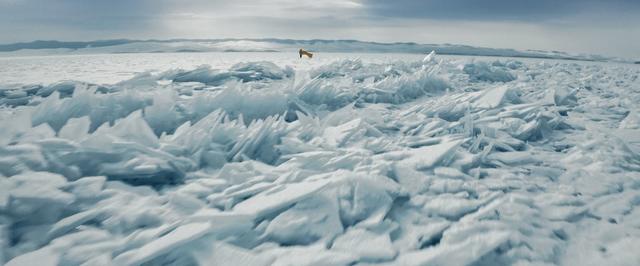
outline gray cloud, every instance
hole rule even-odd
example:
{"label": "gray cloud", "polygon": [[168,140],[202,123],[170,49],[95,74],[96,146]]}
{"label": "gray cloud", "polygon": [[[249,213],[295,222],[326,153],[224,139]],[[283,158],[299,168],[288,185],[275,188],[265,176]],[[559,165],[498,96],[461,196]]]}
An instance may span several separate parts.
{"label": "gray cloud", "polygon": [[517,21],[538,22],[548,20],[563,19],[587,13],[590,15],[617,14],[631,10],[637,12],[640,7],[640,1],[634,0],[543,0],[534,1],[518,0],[484,0],[480,1],[458,0],[435,1],[415,0],[397,0],[393,1],[379,0],[365,0],[365,5],[370,13],[375,16],[384,17],[418,18],[448,20],[468,20],[499,21],[506,20]]}
{"label": "gray cloud", "polygon": [[354,39],[391,42],[408,41],[431,43],[454,43],[523,49],[540,49],[636,56],[640,53],[638,46],[640,31],[640,0],[541,0],[535,1],[513,0],[321,0],[193,0],[189,1],[167,0],[0,0],[0,43],[41,39],[82,40],[120,38],[144,39],[149,38],[197,38],[254,37]]}
{"label": "gray cloud", "polygon": [[134,1],[122,0],[101,1],[97,0],[1,0],[0,5],[0,42],[26,41],[40,39],[84,40],[94,38],[133,37],[137,35],[145,35],[145,32],[153,31],[161,18],[160,14],[166,12],[165,7],[162,3],[167,0],[154,1],[150,0],[138,0]]}

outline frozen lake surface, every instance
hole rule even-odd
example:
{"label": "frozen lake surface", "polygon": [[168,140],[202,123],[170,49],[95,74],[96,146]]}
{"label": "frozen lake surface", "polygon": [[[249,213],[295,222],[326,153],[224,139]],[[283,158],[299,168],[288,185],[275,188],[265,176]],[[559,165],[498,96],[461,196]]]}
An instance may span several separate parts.
{"label": "frozen lake surface", "polygon": [[208,265],[640,265],[640,226],[640,69],[637,65],[555,60],[402,54],[318,54],[311,60],[298,58],[296,53],[165,53],[0,57],[0,262],[9,265]]}
{"label": "frozen lake surface", "polygon": [[0,83],[51,83],[63,80],[77,80],[96,83],[113,83],[132,78],[135,74],[147,71],[159,72],[174,69],[193,69],[202,65],[209,65],[213,68],[225,69],[232,65],[240,62],[261,61],[268,61],[281,65],[290,65],[296,68],[308,68],[313,66],[325,64],[334,60],[344,58],[359,58],[367,62],[391,62],[397,60],[421,60],[425,55],[413,54],[366,54],[336,53],[316,54],[313,60],[299,60],[297,53],[271,52],[204,52],[202,53],[152,53],[118,54],[61,55],[0,57]]}
{"label": "frozen lake surface", "polygon": [[[199,53],[144,53],[57,55],[31,56],[0,56],[0,84],[15,83],[51,83],[63,80],[76,80],[97,83],[113,83],[131,78],[136,74],[147,71],[157,72],[173,69],[193,69],[202,65],[209,65],[215,68],[224,69],[235,63],[266,60],[283,66],[288,65],[305,69],[324,64],[340,59],[359,59],[367,63],[390,63],[396,61],[416,61],[424,59],[423,54],[374,53],[316,53],[313,60],[301,60],[297,57],[297,53],[272,52],[201,52]],[[454,59],[515,60],[526,62],[563,62],[568,63],[606,65],[617,65],[640,68],[640,65],[615,63],[545,59],[469,56],[440,55],[439,58]]]}

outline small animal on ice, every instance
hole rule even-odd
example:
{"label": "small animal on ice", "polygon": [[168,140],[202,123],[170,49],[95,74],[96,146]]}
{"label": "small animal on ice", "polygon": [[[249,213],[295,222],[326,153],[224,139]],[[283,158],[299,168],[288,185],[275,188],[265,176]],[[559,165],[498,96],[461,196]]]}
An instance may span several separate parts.
{"label": "small animal on ice", "polygon": [[312,58],[313,56],[313,54],[301,48],[299,51],[299,56],[301,59],[303,55],[307,56],[308,58]]}

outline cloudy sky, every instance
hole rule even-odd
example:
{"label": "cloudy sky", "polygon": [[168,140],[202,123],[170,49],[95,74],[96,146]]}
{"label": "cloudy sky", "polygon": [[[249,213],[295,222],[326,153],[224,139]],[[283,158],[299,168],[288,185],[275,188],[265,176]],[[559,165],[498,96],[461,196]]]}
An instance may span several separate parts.
{"label": "cloudy sky", "polygon": [[581,52],[640,58],[640,0],[392,0],[234,0],[0,0],[0,43],[6,43],[39,39],[82,40],[121,38],[139,39],[196,38],[258,38],[267,37],[305,39],[354,39],[385,42],[451,43],[503,48],[556,50],[572,52]]}

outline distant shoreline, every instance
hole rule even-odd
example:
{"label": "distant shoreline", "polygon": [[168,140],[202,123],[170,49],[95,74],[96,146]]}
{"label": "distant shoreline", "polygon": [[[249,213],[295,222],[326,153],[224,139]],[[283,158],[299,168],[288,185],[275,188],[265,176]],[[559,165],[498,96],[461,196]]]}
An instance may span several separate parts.
{"label": "distant shoreline", "polygon": [[355,53],[397,53],[424,54],[434,51],[439,54],[450,55],[484,56],[570,60],[636,63],[632,60],[597,55],[573,54],[557,51],[528,50],[524,51],[505,48],[490,48],[451,44],[421,44],[410,42],[384,43],[349,40],[311,40],[269,39],[182,39],[160,40],[136,40],[122,39],[74,42],[58,41],[38,41],[8,44],[0,45],[0,53],[20,53],[37,50],[40,55],[53,54],[110,54],[133,53],[226,52],[280,52],[295,51],[302,47],[309,50],[328,52]]}

